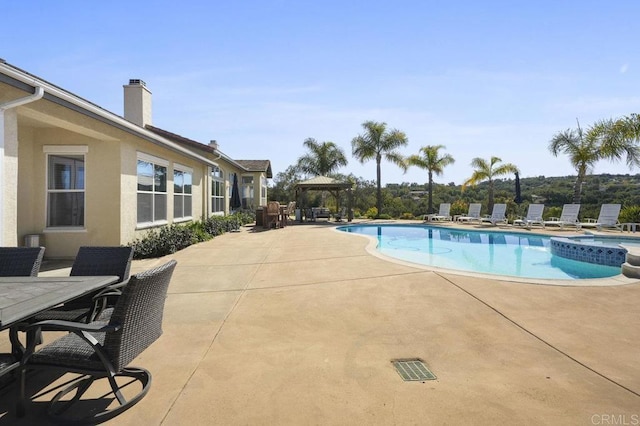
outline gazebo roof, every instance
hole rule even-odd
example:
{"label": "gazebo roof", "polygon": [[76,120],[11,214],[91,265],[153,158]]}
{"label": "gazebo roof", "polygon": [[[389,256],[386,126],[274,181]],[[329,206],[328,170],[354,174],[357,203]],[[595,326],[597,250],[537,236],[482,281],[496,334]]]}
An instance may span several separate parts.
{"label": "gazebo roof", "polygon": [[353,184],[350,182],[345,182],[341,181],[325,176],[318,176],[311,179],[297,183],[296,188],[304,189],[306,190],[310,189],[325,190],[335,190],[352,188]]}

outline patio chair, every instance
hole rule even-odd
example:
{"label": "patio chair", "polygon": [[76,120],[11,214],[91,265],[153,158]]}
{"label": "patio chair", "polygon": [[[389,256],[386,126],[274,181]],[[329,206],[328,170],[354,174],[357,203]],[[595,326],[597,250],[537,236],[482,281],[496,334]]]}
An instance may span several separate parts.
{"label": "patio chair", "polygon": [[597,221],[596,219],[586,218],[586,221],[580,223],[581,227],[594,227],[598,230],[602,230],[602,228],[611,228],[622,231],[622,227],[619,222],[618,219],[621,208],[621,204],[602,204]]}
{"label": "patio chair", "polygon": [[496,203],[493,207],[491,216],[481,218],[480,221],[481,224],[485,222],[495,226],[499,223],[507,224],[506,211],[506,204],[502,203]]}
{"label": "patio chair", "polygon": [[[151,382],[151,373],[145,369],[127,365],[162,335],[163,313],[168,286],[177,262],[172,260],[159,267],[134,275],[125,287],[114,308],[106,309],[97,320],[88,324],[63,321],[43,321],[29,325],[25,331],[66,331],[70,333],[35,351],[35,343],[29,345],[20,365],[20,377],[19,396],[17,408],[18,416],[24,416],[26,397],[26,371],[33,369],[48,370],[81,374],[79,378],[62,390],[52,399],[48,408],[48,415],[60,423],[84,423],[97,424],[113,418],[140,401],[148,392]],[[92,409],[87,416],[72,413],[71,407],[80,408],[89,401],[96,403],[95,397],[88,401],[81,398],[95,380],[107,378],[112,391],[99,399],[103,400],[112,393],[116,397],[106,399],[103,410],[97,413]],[[129,386],[138,381],[142,389],[126,400],[122,390],[126,388],[131,392],[134,388]],[[119,405],[112,409],[107,409],[116,398]],[[63,397],[75,391],[73,398],[62,401]]]}
{"label": "patio chair", "polygon": [[480,221],[481,205],[480,203],[470,203],[469,208],[467,216],[461,216],[457,218],[457,221],[461,222],[465,222]]}
{"label": "patio chair", "polygon": [[0,276],[4,277],[17,276],[30,276],[34,277],[38,275],[45,249],[44,247],[0,247]]}
{"label": "patio chair", "polygon": [[274,201],[270,201],[267,205],[267,209],[266,222],[265,224],[267,228],[271,228],[272,224],[275,229],[281,226],[281,219],[280,204]]}
{"label": "patio chair", "polygon": [[544,228],[544,222],[542,217],[544,209],[544,204],[537,204],[533,203],[529,204],[527,213],[525,217],[520,217],[514,221],[514,226],[523,226],[528,229],[535,225],[539,225]]}
{"label": "patio chair", "polygon": [[82,297],[66,303],[62,306],[40,313],[34,317],[34,321],[51,320],[81,321],[90,322],[107,306],[113,306],[117,297],[120,293],[122,287],[126,285],[129,278],[132,259],[134,251],[134,247],[118,246],[84,246],[79,248],[77,255],[73,263],[70,274],[72,276],[86,276],[115,275],[119,276],[119,281],[103,290]]}
{"label": "patio chair", "polygon": [[344,217],[346,217],[347,213],[347,211],[346,207],[341,207],[341,209],[333,215],[336,222],[341,222]]}
{"label": "patio chair", "polygon": [[438,214],[430,214],[424,215],[423,219],[425,222],[430,221],[450,221],[451,219],[450,211],[451,203],[440,203],[439,210]]}
{"label": "patio chair", "polygon": [[553,217],[543,222],[544,226],[559,226],[560,229],[564,229],[567,227],[575,227],[577,231],[582,227],[578,219],[578,216],[581,205],[579,204],[564,204],[562,212],[560,218]]}

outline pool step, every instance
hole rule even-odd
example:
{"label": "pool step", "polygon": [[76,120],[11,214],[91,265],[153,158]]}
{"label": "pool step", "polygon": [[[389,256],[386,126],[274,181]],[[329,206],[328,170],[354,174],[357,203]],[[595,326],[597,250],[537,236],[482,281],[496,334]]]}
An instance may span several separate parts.
{"label": "pool step", "polygon": [[621,273],[625,276],[631,278],[640,279],[640,250],[636,247],[624,246],[623,246],[627,251],[625,258],[626,262],[622,264],[621,269]]}

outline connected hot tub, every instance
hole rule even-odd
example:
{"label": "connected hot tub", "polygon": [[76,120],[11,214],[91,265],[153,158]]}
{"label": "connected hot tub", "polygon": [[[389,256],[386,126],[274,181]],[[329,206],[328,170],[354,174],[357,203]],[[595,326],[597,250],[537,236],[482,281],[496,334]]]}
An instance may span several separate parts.
{"label": "connected hot tub", "polygon": [[550,250],[553,255],[579,261],[603,265],[620,267],[625,261],[627,249],[622,246],[635,246],[640,248],[640,238],[631,237],[627,238],[623,237],[613,237],[587,234],[585,235],[562,237],[551,237],[550,242]]}

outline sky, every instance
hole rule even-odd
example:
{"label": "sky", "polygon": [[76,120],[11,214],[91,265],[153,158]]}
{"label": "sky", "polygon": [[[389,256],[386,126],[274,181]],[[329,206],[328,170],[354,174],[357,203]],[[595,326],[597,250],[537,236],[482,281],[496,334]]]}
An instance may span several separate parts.
{"label": "sky", "polygon": [[[1,5],[3,36],[0,42],[1,59],[117,114],[123,115],[123,86],[131,79],[143,79],[153,94],[153,125],[203,143],[215,139],[224,153],[234,159],[270,159],[275,177],[307,152],[302,144],[306,138],[334,142],[343,150],[350,164],[337,171],[375,181],[375,160],[362,164],[351,155],[351,140],[363,133],[362,123],[369,120],[387,123],[388,128],[404,131],[410,143],[399,151],[404,155],[418,154],[425,145],[442,145],[455,160],[435,182],[460,184],[472,175],[471,159],[497,157],[520,168],[522,177],[575,175],[567,156],[554,157],[547,148],[554,134],[570,128],[587,128],[597,121],[640,112],[640,1],[618,1],[491,1],[327,0],[318,2],[280,0],[196,1],[62,1],[8,0]],[[426,183],[427,172],[414,166],[405,173],[392,163],[382,162],[382,183]],[[596,163],[594,173],[639,173],[622,163]]]}

